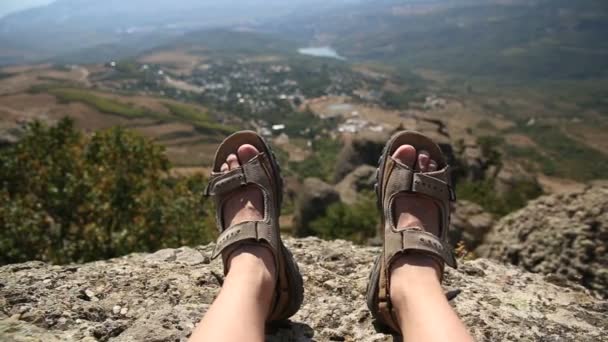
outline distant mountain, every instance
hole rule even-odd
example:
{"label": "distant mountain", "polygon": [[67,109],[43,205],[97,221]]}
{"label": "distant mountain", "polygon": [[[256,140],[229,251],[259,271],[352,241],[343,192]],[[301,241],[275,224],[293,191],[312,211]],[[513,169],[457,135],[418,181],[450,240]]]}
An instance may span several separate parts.
{"label": "distant mountain", "polygon": [[124,48],[128,52],[129,48],[134,45],[136,50],[143,46],[148,47],[184,33],[205,28],[250,25],[309,8],[324,8],[331,6],[359,2],[359,0],[237,0],[227,1],[205,0],[104,0],[58,0],[48,6],[31,9],[6,16],[0,20],[0,41],[20,44],[28,53],[24,62],[49,58],[59,55],[68,55],[84,49],[91,49],[97,46],[112,46]]}
{"label": "distant mountain", "polygon": [[[206,0],[58,0],[49,6],[20,12],[0,19],[0,64],[45,60],[49,59],[82,63],[133,56],[159,46],[169,46],[174,42],[202,39],[201,31],[219,28],[245,29],[268,33],[306,45],[331,45],[351,61],[378,61],[407,68],[417,67],[430,68],[470,76],[528,79],[568,79],[608,77],[608,2],[604,0],[317,0],[236,0],[228,1]],[[214,46],[256,43],[223,41],[219,35]],[[211,43],[214,38],[205,32],[205,39]]]}
{"label": "distant mountain", "polygon": [[412,1],[385,0],[373,2],[365,2],[335,11],[295,15],[285,20],[273,22],[272,29],[289,37],[295,36],[325,45],[330,44],[351,60],[372,60],[410,67],[424,67],[477,76],[502,76],[510,78],[575,78],[608,77],[608,3],[604,0],[492,0]]}

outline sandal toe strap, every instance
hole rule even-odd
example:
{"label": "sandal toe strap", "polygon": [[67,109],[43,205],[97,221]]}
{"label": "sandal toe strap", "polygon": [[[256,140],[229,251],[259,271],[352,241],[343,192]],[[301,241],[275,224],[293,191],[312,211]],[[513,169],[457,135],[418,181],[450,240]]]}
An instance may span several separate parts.
{"label": "sandal toe strap", "polygon": [[214,174],[209,181],[204,193],[207,196],[213,196],[218,198],[222,198],[240,187],[250,184],[255,184],[264,189],[271,189],[268,173],[266,172],[266,168],[269,162],[265,153],[260,153],[258,155],[242,165],[242,166],[227,172]]}

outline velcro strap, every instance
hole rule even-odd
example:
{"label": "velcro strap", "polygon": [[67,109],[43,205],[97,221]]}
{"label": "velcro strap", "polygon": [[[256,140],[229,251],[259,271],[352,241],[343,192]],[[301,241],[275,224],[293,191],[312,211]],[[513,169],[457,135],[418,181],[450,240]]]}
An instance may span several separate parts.
{"label": "velcro strap", "polygon": [[228,172],[214,176],[209,182],[205,190],[205,196],[221,196],[234,190],[242,186],[247,184],[247,179],[244,172],[242,168],[238,168]]}
{"label": "velcro strap", "polygon": [[455,200],[455,196],[451,187],[448,183],[441,180],[432,176],[427,175],[423,173],[415,173],[413,177],[412,187],[412,191],[424,194],[431,197],[435,198],[441,201],[451,201]]}
{"label": "velcro strap", "polygon": [[402,247],[401,251],[414,250],[422,251],[428,253],[432,256],[437,257],[451,267],[456,268],[456,261],[449,247],[442,243],[439,238],[432,234],[418,229],[407,229],[400,232],[402,237]]}
{"label": "velcro strap", "polygon": [[216,258],[228,247],[239,242],[248,240],[259,241],[266,241],[272,249],[275,256],[277,252],[277,246],[275,246],[272,227],[263,221],[246,221],[232,226],[221,233],[217,240],[217,242],[212,254],[212,259]]}
{"label": "velcro strap", "polygon": [[386,186],[383,193],[390,195],[402,192],[407,192],[411,191],[412,183],[414,172],[408,166],[401,163],[391,158],[388,162],[388,168],[391,170],[387,180]]}
{"label": "velcro strap", "polygon": [[217,196],[221,197],[226,194],[229,193],[238,188],[250,184],[256,184],[266,189],[270,184],[263,164],[268,164],[269,162],[266,155],[264,153],[260,153],[249,161],[241,166],[233,170],[227,172],[214,175],[210,180],[205,190],[204,195],[207,196]]}

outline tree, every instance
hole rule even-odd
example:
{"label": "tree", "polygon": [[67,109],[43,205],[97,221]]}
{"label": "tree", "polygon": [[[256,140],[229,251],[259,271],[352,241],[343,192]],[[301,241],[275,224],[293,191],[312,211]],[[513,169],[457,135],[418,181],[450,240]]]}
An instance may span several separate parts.
{"label": "tree", "polygon": [[0,264],[36,259],[57,263],[80,262],[117,256],[136,251],[148,251],[166,247],[206,243],[214,237],[210,203],[203,202],[200,195],[205,181],[202,176],[185,179],[171,179],[168,175],[170,164],[161,147],[134,133],[118,127],[88,136],[76,130],[71,119],[63,119],[55,127],[48,127],[38,122],[32,123],[21,141],[15,145],[0,151]]}

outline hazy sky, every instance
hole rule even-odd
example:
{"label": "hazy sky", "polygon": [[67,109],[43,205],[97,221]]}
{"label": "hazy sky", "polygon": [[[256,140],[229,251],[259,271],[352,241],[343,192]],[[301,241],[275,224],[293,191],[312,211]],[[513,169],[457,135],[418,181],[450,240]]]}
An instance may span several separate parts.
{"label": "hazy sky", "polygon": [[44,5],[49,4],[55,0],[0,0],[0,18],[10,13],[32,7]]}

